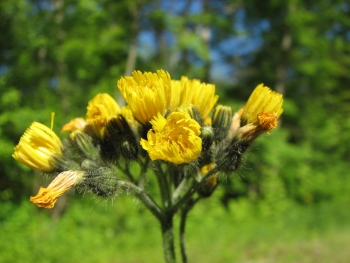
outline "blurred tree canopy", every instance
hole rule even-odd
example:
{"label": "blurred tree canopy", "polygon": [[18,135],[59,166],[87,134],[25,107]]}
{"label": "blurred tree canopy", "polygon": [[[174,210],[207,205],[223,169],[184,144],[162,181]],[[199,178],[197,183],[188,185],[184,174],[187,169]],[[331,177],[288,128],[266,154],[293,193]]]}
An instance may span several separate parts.
{"label": "blurred tree canopy", "polygon": [[283,209],[283,202],[295,202],[307,204],[329,200],[347,201],[350,188],[349,167],[350,113],[350,5],[345,1],[313,1],[289,0],[285,1],[195,0],[166,1],[158,0],[78,0],[6,0],[0,2],[0,160],[1,171],[0,184],[0,200],[15,202],[32,194],[31,186],[37,179],[31,170],[15,162],[11,156],[15,145],[27,127],[35,120],[50,125],[50,112],[56,112],[54,131],[58,133],[63,124],[75,117],[84,117],[87,103],[96,93],[107,92],[117,97],[116,81],[123,75],[129,75],[132,70],[153,71],[161,68],[169,71],[173,79],[184,75],[216,84],[221,101],[229,104],[236,110],[243,106],[250,93],[260,82],[285,95],[284,113],[278,131],[257,141],[248,155],[240,173],[222,184],[225,189],[222,200],[225,205],[234,198],[245,198],[255,202],[262,202],[271,209]]}

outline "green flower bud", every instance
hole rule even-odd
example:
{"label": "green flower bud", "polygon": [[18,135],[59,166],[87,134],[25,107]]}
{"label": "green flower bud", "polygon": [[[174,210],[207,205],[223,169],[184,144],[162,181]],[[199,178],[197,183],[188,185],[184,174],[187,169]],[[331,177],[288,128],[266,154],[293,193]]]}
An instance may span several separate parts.
{"label": "green flower bud", "polygon": [[201,133],[200,137],[202,138],[202,150],[203,152],[208,150],[211,146],[213,142],[214,138],[214,131],[212,127],[208,125],[203,125],[201,128]]}
{"label": "green flower bud", "polygon": [[229,145],[218,151],[217,155],[216,156],[216,163],[219,171],[222,171],[226,173],[231,173],[237,170],[237,169],[241,163],[242,156],[245,151],[249,148],[250,144],[250,142],[246,141],[242,141],[235,139],[233,139]]}
{"label": "green flower bud", "polygon": [[[198,190],[198,194],[199,194],[203,197],[209,197],[214,191],[218,185],[219,179],[219,173],[216,173],[207,180],[202,184],[200,186]],[[203,176],[207,173],[212,169],[214,168],[214,165],[211,163],[202,167],[200,171],[200,175]]]}
{"label": "green flower bud", "polygon": [[215,109],[214,114],[212,120],[212,127],[214,128],[215,134],[215,140],[217,141],[221,141],[226,138],[227,135],[230,128],[233,114],[231,107],[220,105],[218,105]]}
{"label": "green flower bud", "polygon": [[191,117],[193,119],[200,124],[202,123],[202,119],[201,118],[198,110],[195,106],[191,105],[186,105],[188,106],[182,106],[176,109],[176,111],[180,112],[184,112],[188,113]]}
{"label": "green flower bud", "polygon": [[132,160],[137,158],[138,153],[139,149],[137,144],[136,139],[128,123],[124,117],[120,114],[108,120],[107,127],[107,137],[109,141],[113,146],[116,152],[120,152],[126,160]]}
{"label": "green flower bud", "polygon": [[112,169],[105,167],[101,167],[97,169],[95,169],[87,170],[85,176],[84,175],[84,180],[81,185],[81,187],[86,188],[91,191],[98,196],[105,197],[110,197],[116,194],[117,191],[119,187],[118,186],[118,180],[119,180],[115,175],[114,171]]}
{"label": "green flower bud", "polygon": [[98,167],[99,165],[99,164],[93,161],[88,159],[84,159],[81,164],[81,168],[85,170],[93,169]]}
{"label": "green flower bud", "polygon": [[100,158],[100,154],[99,150],[94,144],[92,137],[85,132],[81,130],[76,130],[71,133],[69,137],[73,145],[77,148],[79,152],[82,156],[91,160],[97,160]]}

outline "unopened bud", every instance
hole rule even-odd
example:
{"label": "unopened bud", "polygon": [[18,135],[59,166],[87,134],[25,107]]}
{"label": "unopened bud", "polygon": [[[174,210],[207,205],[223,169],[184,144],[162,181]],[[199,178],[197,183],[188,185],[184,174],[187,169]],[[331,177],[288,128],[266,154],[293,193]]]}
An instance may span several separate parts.
{"label": "unopened bud", "polygon": [[[199,194],[203,197],[209,197],[214,191],[218,184],[219,178],[219,173],[216,173],[207,180],[201,185],[200,186],[198,190],[198,194]],[[214,168],[214,165],[212,163],[202,167],[202,168],[200,171],[200,175],[203,176],[207,173],[212,169]]]}
{"label": "unopened bud", "polygon": [[231,125],[233,113],[231,107],[220,105],[218,105],[215,109],[214,114],[212,120],[212,125],[214,129],[215,133],[215,140],[217,141],[221,141],[226,138],[228,132]]}
{"label": "unopened bud", "polygon": [[203,152],[208,150],[211,146],[213,142],[214,138],[214,131],[212,127],[207,125],[203,125],[201,128],[201,133],[200,137],[202,138],[202,150]]}
{"label": "unopened bud", "polygon": [[242,156],[244,152],[248,149],[250,145],[250,141],[243,141],[235,139],[233,139],[229,145],[218,151],[216,158],[216,163],[219,171],[222,171],[226,173],[231,173],[238,169],[238,168],[241,163]]}
{"label": "unopened bud", "polygon": [[131,139],[132,140],[127,140],[127,137],[126,140],[122,142],[121,141],[120,148],[121,154],[124,155],[122,156],[128,160],[132,160],[136,159],[136,158],[138,154],[138,148],[135,141]]}
{"label": "unopened bud", "polygon": [[199,123],[200,125],[202,122],[198,109],[195,106],[191,105],[185,105],[187,106],[182,106],[176,109],[176,111],[181,112],[187,112],[191,117],[193,119]]}
{"label": "unopened bud", "polygon": [[107,135],[108,139],[112,144],[116,152],[120,152],[127,160],[132,160],[137,158],[138,152],[138,145],[135,137],[128,123],[124,117],[120,114],[108,120],[107,127]]}
{"label": "unopened bud", "polygon": [[115,175],[114,171],[109,168],[105,167],[101,167],[97,169],[86,170],[86,175],[82,184],[82,186],[87,188],[92,191],[92,192],[98,196],[105,197],[110,197],[116,194],[116,192],[118,188],[118,180],[119,180]]}
{"label": "unopened bud", "polygon": [[81,168],[85,170],[93,169],[98,167],[100,165],[94,161],[93,161],[89,159],[84,159],[81,164]]}
{"label": "unopened bud", "polygon": [[100,156],[99,149],[94,145],[92,137],[90,136],[85,132],[81,130],[76,130],[71,133],[69,137],[73,144],[78,150],[81,155],[86,158],[93,160],[98,160]]}

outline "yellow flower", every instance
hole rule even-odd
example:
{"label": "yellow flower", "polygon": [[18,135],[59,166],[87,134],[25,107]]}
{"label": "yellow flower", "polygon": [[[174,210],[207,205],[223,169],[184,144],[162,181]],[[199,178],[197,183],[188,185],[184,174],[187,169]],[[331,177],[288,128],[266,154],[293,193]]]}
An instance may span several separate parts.
{"label": "yellow flower", "polygon": [[132,111],[135,118],[143,124],[147,124],[158,112],[164,114],[168,106],[170,99],[170,93],[171,79],[169,73],[162,70],[158,70],[157,73],[133,71],[132,76],[121,77],[117,84],[120,91]]}
{"label": "yellow flower", "polygon": [[251,123],[257,122],[260,127],[267,131],[277,127],[278,119],[283,111],[282,106],[283,102],[283,98],[282,94],[277,93],[266,87],[262,83],[255,88],[253,92],[249,98],[247,103],[243,111],[241,118],[242,122],[241,126]]}
{"label": "yellow flower", "polygon": [[153,125],[153,130],[150,130],[147,135],[147,140],[141,139],[140,144],[148,153],[151,159],[155,160],[159,159],[171,162],[175,164],[180,164],[189,163],[194,160],[200,155],[202,148],[202,141],[200,137],[200,126],[196,121],[192,119],[188,113],[182,112],[172,112],[166,120],[160,113],[151,120],[151,124]]}
{"label": "yellow flower", "polygon": [[30,197],[30,201],[34,203],[39,207],[49,208],[53,208],[59,196],[63,195],[66,192],[73,186],[79,184],[82,180],[85,172],[79,171],[66,171],[59,174],[50,184],[47,188],[40,187],[40,189],[37,195],[33,197]]}
{"label": "yellow flower", "polygon": [[15,151],[13,155],[12,154],[13,158],[31,168],[34,169],[46,172],[50,172],[54,170],[53,166],[51,164],[53,154],[58,154],[62,155],[62,144],[60,140],[56,134],[50,129],[46,126],[38,122],[34,122],[25,132],[21,138],[18,144],[14,149]]}
{"label": "yellow flower", "polygon": [[80,129],[84,129],[85,127],[88,123],[82,118],[74,118],[68,123],[64,125],[61,131],[61,132],[70,131],[72,132],[73,131]]}
{"label": "yellow flower", "polygon": [[190,80],[186,77],[182,77],[180,81],[172,81],[172,89],[176,89],[171,93],[176,95],[176,90],[180,94],[180,98],[179,102],[173,100],[172,104],[174,105],[177,103],[179,103],[178,107],[179,106],[191,104],[197,108],[201,118],[203,121],[207,117],[217,101],[219,97],[215,93],[215,85],[211,84],[202,83],[196,79]]}
{"label": "yellow flower", "polygon": [[[261,134],[265,132],[269,133],[268,132],[272,129],[276,128],[278,123],[278,119],[283,111],[282,107],[283,101],[283,95],[271,90],[267,87],[264,87],[262,83],[255,88],[255,89],[249,98],[247,103],[244,109],[239,111],[235,116],[229,134],[229,138],[237,137],[239,140],[248,141],[252,141]],[[240,115],[240,125],[238,120]]]}
{"label": "yellow flower", "polygon": [[97,135],[101,138],[103,138],[105,134],[105,127],[108,120],[110,118],[116,114],[120,113],[120,108],[116,101],[109,95],[105,93],[101,93],[96,95],[93,99],[89,101],[87,109],[86,119],[88,123],[92,124],[95,128]]}

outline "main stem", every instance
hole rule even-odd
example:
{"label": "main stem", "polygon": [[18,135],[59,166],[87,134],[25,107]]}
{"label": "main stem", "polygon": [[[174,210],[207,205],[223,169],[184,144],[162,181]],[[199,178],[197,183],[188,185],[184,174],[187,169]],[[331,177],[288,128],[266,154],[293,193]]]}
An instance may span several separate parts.
{"label": "main stem", "polygon": [[164,252],[165,260],[166,263],[174,263],[176,262],[175,251],[174,243],[173,222],[173,214],[170,214],[165,217],[165,220],[161,221],[161,226],[163,242],[163,248]]}

